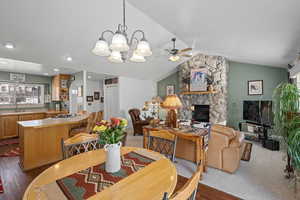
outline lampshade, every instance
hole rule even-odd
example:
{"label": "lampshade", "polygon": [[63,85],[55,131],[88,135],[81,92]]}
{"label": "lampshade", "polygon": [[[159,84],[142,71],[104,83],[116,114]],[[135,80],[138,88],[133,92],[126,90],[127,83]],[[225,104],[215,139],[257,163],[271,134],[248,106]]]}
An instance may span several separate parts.
{"label": "lampshade", "polygon": [[108,60],[115,63],[123,63],[122,57],[120,52],[116,51],[113,51],[110,56],[109,58],[108,56]]}
{"label": "lampshade", "polygon": [[97,41],[93,50],[92,51],[95,55],[102,56],[109,56],[111,53],[111,51],[109,50],[107,42],[104,40],[101,39]]}
{"label": "lampshade", "polygon": [[144,39],[142,39],[138,44],[137,46],[136,53],[142,56],[151,56],[152,54],[152,53],[149,43]]}
{"label": "lampshade", "polygon": [[146,61],[144,57],[136,53],[138,52],[134,51],[132,57],[131,56],[130,61],[135,62],[145,62]]}
{"label": "lampshade", "polygon": [[173,94],[175,95],[168,95],[164,101],[162,105],[163,108],[170,109],[176,109],[182,107],[182,104],[180,100],[177,95]]}
{"label": "lampshade", "polygon": [[111,50],[116,51],[122,52],[127,51],[129,50],[129,46],[128,46],[126,37],[123,34],[119,33],[115,33],[112,39],[112,41],[110,47]]}
{"label": "lampshade", "polygon": [[180,58],[178,55],[173,55],[169,57],[169,60],[173,62],[175,62],[181,59]]}

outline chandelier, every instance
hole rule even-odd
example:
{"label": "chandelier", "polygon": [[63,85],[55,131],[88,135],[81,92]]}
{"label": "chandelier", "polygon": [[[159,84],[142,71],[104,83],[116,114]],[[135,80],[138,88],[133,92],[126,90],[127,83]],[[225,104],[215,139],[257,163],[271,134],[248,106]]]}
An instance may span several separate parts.
{"label": "chandelier", "polygon": [[[99,39],[96,43],[94,48],[92,51],[95,55],[107,57],[110,62],[117,63],[123,63],[128,60],[135,62],[144,62],[146,61],[145,57],[153,55],[149,44],[145,37],[145,33],[141,30],[135,30],[129,40],[127,33],[128,28],[126,24],[125,11],[126,11],[125,4],[125,0],[123,0],[123,24],[119,24],[116,32],[110,31],[112,30],[107,30],[103,31]],[[106,33],[111,33],[112,37],[110,45],[104,37]],[[137,35],[140,35],[140,39],[138,39]]]}

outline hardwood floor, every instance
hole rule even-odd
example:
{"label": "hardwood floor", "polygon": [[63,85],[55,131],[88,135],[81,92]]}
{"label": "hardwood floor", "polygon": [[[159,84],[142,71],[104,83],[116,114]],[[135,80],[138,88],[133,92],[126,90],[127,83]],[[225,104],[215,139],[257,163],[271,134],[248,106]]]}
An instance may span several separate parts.
{"label": "hardwood floor", "polygon": [[[4,194],[0,194],[0,200],[18,200],[22,199],[23,194],[31,181],[43,171],[49,167],[49,165],[25,172],[21,170],[18,163],[19,161],[19,157],[0,157],[0,175],[2,179],[4,186]],[[199,200],[240,200],[240,199],[228,194],[205,185],[200,184],[198,190],[196,199]],[[178,180],[177,185],[175,191],[181,188],[187,180],[187,178],[178,175]],[[0,154],[19,145],[12,145],[0,146]]]}
{"label": "hardwood floor", "polygon": [[[240,200],[242,199],[233,196],[224,192],[218,190],[208,186],[200,183],[198,187],[197,195],[196,196],[196,200]],[[178,175],[176,189],[175,187],[175,192],[179,190],[185,184],[188,179],[182,176]]]}

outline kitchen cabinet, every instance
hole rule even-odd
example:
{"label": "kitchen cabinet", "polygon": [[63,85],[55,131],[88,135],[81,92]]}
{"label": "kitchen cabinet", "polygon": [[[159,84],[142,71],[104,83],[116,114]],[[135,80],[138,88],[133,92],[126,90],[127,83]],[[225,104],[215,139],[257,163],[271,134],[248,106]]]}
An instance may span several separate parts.
{"label": "kitchen cabinet", "polygon": [[69,94],[68,81],[70,80],[71,76],[66,74],[60,74],[55,76],[54,76],[52,80],[52,101],[68,101],[69,99]]}
{"label": "kitchen cabinet", "polygon": [[17,127],[18,116],[16,115],[12,115],[14,116],[4,116],[0,117],[0,138],[7,138],[14,137],[18,136],[18,125]]}

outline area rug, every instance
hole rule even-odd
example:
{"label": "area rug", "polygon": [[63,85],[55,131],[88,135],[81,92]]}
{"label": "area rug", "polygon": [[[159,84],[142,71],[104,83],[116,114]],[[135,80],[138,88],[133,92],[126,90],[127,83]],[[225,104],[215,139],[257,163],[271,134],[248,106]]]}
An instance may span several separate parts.
{"label": "area rug", "polygon": [[[240,198],[233,196],[229,194],[216,189],[203,184],[199,183],[198,190],[197,188],[196,200],[241,200]],[[177,184],[174,192],[178,191],[178,190],[184,186],[184,185],[188,180],[188,179],[182,176],[178,175],[177,178]]]}
{"label": "area rug", "polygon": [[0,157],[15,157],[20,155],[20,149],[21,148],[17,147],[15,148],[14,148],[10,150],[7,151],[7,152],[0,154]]}
{"label": "area rug", "polygon": [[250,161],[252,149],[252,143],[246,142],[245,141],[245,145],[244,150],[242,155],[241,160],[246,161]]}
{"label": "area rug", "polygon": [[1,176],[0,178],[0,193],[4,193],[3,184],[2,186]]}
{"label": "area rug", "polygon": [[86,169],[73,174],[58,180],[42,187],[42,189],[48,197],[48,199],[66,199],[71,200],[82,199],[86,199],[107,188],[123,179],[141,169],[155,161],[151,158],[139,154],[133,151],[122,156],[121,163],[121,168],[119,172],[113,173],[107,173],[105,170],[105,163],[100,164]]}
{"label": "area rug", "polygon": [[15,144],[19,144],[19,139],[18,138],[14,138],[12,139],[8,139],[1,141],[0,142],[0,146],[8,145]]}

